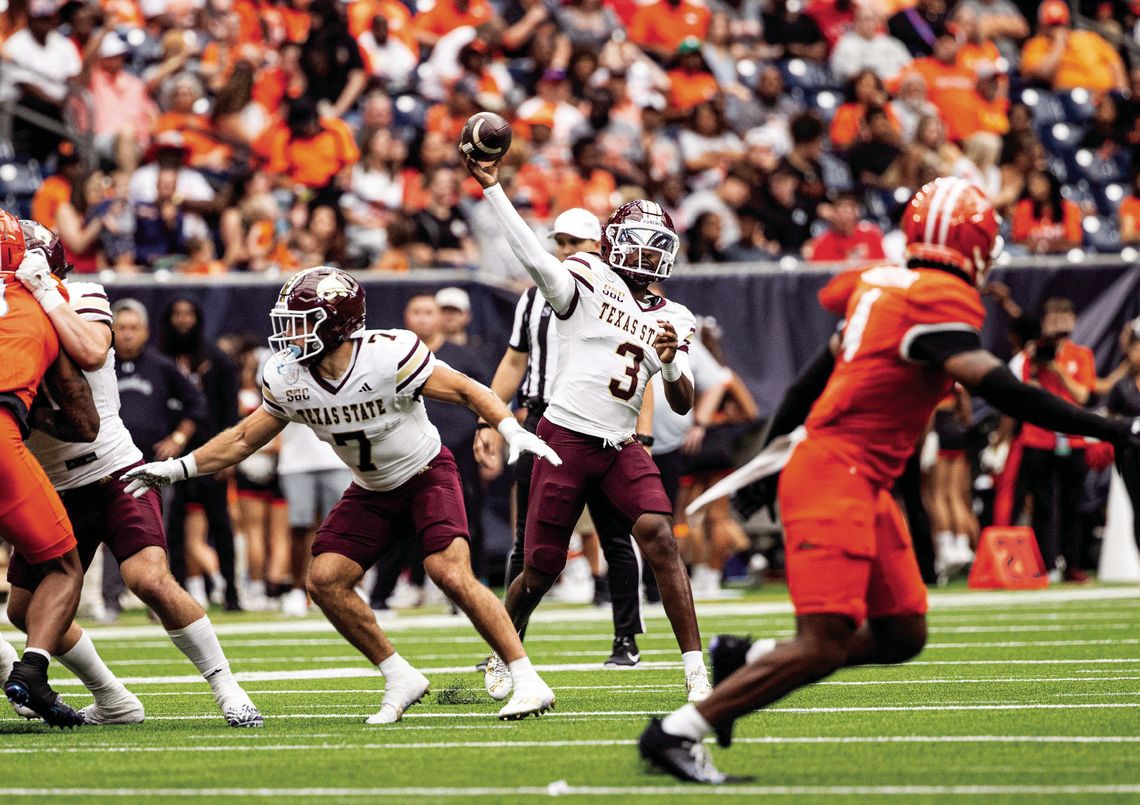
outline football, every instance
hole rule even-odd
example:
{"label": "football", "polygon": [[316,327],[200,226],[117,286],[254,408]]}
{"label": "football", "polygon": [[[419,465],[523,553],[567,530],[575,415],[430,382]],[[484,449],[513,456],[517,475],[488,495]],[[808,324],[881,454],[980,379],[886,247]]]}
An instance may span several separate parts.
{"label": "football", "polygon": [[463,153],[471,156],[478,161],[489,162],[497,161],[506,155],[512,141],[512,133],[509,122],[500,115],[490,112],[479,112],[468,119],[462,131],[460,139],[460,148]]}

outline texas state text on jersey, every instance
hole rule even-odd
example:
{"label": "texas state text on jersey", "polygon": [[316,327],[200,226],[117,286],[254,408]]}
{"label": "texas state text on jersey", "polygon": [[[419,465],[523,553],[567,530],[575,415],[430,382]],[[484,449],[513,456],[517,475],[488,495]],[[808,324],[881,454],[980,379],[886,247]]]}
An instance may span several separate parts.
{"label": "texas state text on jersey", "polygon": [[579,253],[564,261],[576,283],[576,294],[568,310],[557,319],[559,366],[546,419],[570,430],[610,440],[623,440],[633,433],[648,380],[661,369],[661,362],[654,345],[659,329],[658,320],[668,320],[676,330],[682,352],[695,332],[695,319],[688,309],[678,303],[658,298],[644,308],[638,303],[623,280],[595,254]]}
{"label": "texas state text on jersey", "polygon": [[288,359],[288,352],[281,352],[268,359],[263,374],[263,408],[274,416],[309,426],[321,440],[331,445],[341,460],[351,469],[356,484],[373,491],[387,491],[400,486],[427,466],[442,449],[439,434],[428,418],[420,392],[435,367],[435,356],[413,333],[403,330],[362,330],[349,339],[353,349],[349,367],[341,378],[330,380],[319,375],[316,365],[304,366]]}
{"label": "texas state text on jersey", "polygon": [[951,390],[953,382],[941,367],[917,362],[910,352],[917,338],[932,333],[967,330],[980,333],[985,314],[977,288],[948,273],[933,269],[910,270],[892,265],[838,275],[819,293],[822,305],[846,317],[840,350],[828,385],[813,407],[805,426],[813,439],[828,439],[828,444],[861,471],[880,482],[889,483],[899,475],[918,442],[936,405]]}

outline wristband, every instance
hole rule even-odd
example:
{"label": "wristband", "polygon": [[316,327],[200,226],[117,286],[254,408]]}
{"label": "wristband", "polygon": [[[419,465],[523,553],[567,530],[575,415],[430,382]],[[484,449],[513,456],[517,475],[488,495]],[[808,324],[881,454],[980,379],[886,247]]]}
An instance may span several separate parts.
{"label": "wristband", "polygon": [[193,452],[183,457],[175,459],[170,459],[170,461],[177,462],[184,473],[184,480],[198,476],[197,464]]}
{"label": "wristband", "polygon": [[476,427],[476,430],[488,429],[492,428],[490,424],[486,422],[479,422]]}
{"label": "wristband", "polygon": [[655,440],[652,435],[640,434],[636,434],[635,437],[637,441],[646,447],[653,447]]}
{"label": "wristband", "polygon": [[511,438],[524,431],[521,425],[511,416],[507,416],[497,425],[497,430],[506,441],[510,442]]}
{"label": "wristband", "polygon": [[682,371],[675,361],[674,362],[662,363],[661,373],[663,380],[670,382],[676,382],[682,377]]}
{"label": "wristband", "polygon": [[36,298],[45,313],[49,313],[58,308],[66,304],[66,300],[60,292],[56,289],[52,288]]}

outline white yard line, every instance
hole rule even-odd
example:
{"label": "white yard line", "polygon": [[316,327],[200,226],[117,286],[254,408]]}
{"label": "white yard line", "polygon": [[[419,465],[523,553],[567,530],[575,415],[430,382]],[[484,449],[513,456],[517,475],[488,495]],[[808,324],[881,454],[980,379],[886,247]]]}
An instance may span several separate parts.
{"label": "white yard line", "polygon": [[776,796],[1042,796],[1099,794],[1119,795],[1140,793],[1140,784],[1102,785],[896,785],[888,786],[781,786],[729,785],[714,787],[695,787],[690,785],[640,786],[572,786],[560,779],[545,786],[464,787],[338,788],[183,788],[0,788],[0,796],[73,797],[282,797],[305,798],[354,797],[370,798],[449,797],[471,798],[493,796],[586,796],[591,797],[614,796]]}

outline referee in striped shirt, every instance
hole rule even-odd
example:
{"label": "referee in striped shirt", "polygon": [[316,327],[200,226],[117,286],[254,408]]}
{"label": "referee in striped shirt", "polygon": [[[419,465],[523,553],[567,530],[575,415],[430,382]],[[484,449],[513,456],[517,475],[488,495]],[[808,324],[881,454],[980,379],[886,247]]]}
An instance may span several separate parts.
{"label": "referee in striped shirt", "polygon": [[[507,402],[517,395],[526,411],[524,427],[534,433],[549,401],[554,375],[557,370],[557,334],[551,307],[534,287],[522,294],[517,305],[509,346],[496,371],[491,386],[496,395]],[[629,531],[598,497],[586,502],[607,561],[615,634],[612,653],[605,664],[616,666],[634,666],[641,660],[634,636],[644,631],[640,615],[639,592],[640,562]],[[598,252],[602,229],[597,218],[586,209],[576,208],[564,211],[555,220],[551,234],[556,243],[555,253],[561,261],[577,252]],[[522,572],[524,560],[524,540],[533,458],[524,454],[516,464],[516,520],[514,545],[508,561],[507,585]],[[488,456],[500,456],[497,433],[481,425],[476,437],[476,452]],[[638,421],[638,436],[648,448],[652,443],[651,431],[652,405],[644,405]]]}

